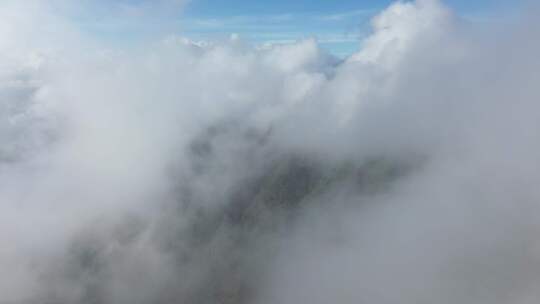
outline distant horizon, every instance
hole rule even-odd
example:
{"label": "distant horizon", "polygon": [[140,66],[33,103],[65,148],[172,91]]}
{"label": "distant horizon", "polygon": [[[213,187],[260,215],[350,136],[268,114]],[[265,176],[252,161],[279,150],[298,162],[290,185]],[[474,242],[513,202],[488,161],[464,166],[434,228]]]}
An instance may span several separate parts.
{"label": "distant horizon", "polygon": [[[318,40],[322,48],[339,57],[345,57],[359,50],[361,40],[370,33],[370,21],[376,14],[395,1],[385,0],[364,0],[326,1],[322,0],[312,1],[303,0],[297,1],[289,1],[279,0],[261,4],[261,2],[241,0],[226,1],[222,0],[194,0],[187,3],[183,17],[184,32],[187,37],[200,40],[211,40],[217,36],[235,33],[255,44],[285,43],[307,38],[314,38]],[[442,2],[461,16],[467,18],[485,18],[500,13],[505,7],[502,1],[492,0],[469,1],[465,0],[446,0]],[[512,1],[514,6],[521,1]],[[280,16],[287,17],[282,19],[274,18]]]}

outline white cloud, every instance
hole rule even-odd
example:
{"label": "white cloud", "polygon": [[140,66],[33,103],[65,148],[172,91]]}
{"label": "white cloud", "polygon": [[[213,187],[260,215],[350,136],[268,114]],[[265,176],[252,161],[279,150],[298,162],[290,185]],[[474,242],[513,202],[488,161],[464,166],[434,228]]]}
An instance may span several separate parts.
{"label": "white cloud", "polygon": [[362,50],[350,59],[365,62],[386,61],[390,65],[392,60],[400,57],[400,53],[406,51],[410,44],[415,43],[421,35],[426,40],[434,39],[433,35],[443,34],[452,20],[451,14],[447,8],[438,5],[437,1],[418,1],[416,2],[398,2],[392,5],[381,14],[375,17],[372,23],[375,33],[365,41]]}
{"label": "white cloud", "polygon": [[376,11],[372,9],[365,9],[363,10],[357,10],[345,12],[331,14],[323,15],[318,16],[318,19],[325,21],[342,21],[346,19],[357,19],[361,17],[371,16],[372,14],[376,13]]}
{"label": "white cloud", "polygon": [[[252,303],[486,303],[535,303],[538,298],[538,218],[540,214],[538,183],[539,75],[537,20],[520,20],[505,27],[478,28],[463,22],[436,0],[396,3],[373,19],[373,31],[358,53],[341,62],[321,51],[315,39],[254,49],[235,36],[220,42],[201,42],[170,36],[161,42],[114,51],[89,39],[70,18],[42,2],[2,2],[0,10],[0,106],[0,243],[0,268],[11,275],[0,279],[0,302],[118,303],[197,302],[216,295],[245,296]],[[353,172],[325,191],[312,193],[291,217],[263,218],[261,226],[235,226],[219,219],[245,195],[256,202],[260,197],[250,197],[251,183],[289,155],[314,160],[322,171]],[[411,166],[409,170],[380,192],[372,193],[355,184],[362,167],[374,159]],[[292,178],[299,183],[308,176],[300,174]]]}

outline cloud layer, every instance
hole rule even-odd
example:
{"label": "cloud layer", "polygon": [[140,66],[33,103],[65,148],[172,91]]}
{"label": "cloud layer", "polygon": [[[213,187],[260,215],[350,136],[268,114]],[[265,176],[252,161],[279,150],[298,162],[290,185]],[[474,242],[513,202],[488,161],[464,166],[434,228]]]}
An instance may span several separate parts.
{"label": "cloud layer", "polygon": [[342,61],[322,51],[315,40],[255,49],[236,38],[203,45],[171,35],[156,42],[119,49],[88,37],[73,19],[72,9],[61,1],[5,1],[0,4],[0,178],[0,242],[6,245],[0,249],[0,303],[397,303],[537,303],[540,270],[538,160],[540,53],[538,21],[523,14],[521,20],[502,25],[469,24],[436,0],[395,3],[372,20],[373,31],[357,53]]}

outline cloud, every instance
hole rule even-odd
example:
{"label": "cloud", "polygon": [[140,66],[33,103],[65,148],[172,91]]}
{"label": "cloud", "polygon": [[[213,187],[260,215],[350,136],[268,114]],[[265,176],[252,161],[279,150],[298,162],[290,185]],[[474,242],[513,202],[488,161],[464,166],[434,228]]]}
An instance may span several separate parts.
{"label": "cloud", "polygon": [[320,20],[327,21],[342,21],[346,19],[358,19],[359,17],[363,17],[370,16],[377,12],[374,10],[366,9],[364,10],[356,10],[348,12],[336,13],[334,14],[322,15],[318,17]]}
{"label": "cloud", "polygon": [[[321,44],[335,53],[344,51],[338,47],[345,45],[349,49],[356,49],[360,37],[366,36],[363,25],[374,15],[375,10],[359,10],[350,12],[341,12],[332,14],[320,13],[300,13],[257,15],[245,15],[218,17],[198,17],[184,18],[179,22],[184,34],[194,39],[215,39],[231,33],[238,33],[257,44],[281,44],[287,41],[294,42],[308,38],[317,38]],[[350,55],[350,51],[345,55]]]}
{"label": "cloud", "polygon": [[536,303],[538,298],[539,225],[538,120],[539,43],[536,19],[524,17],[510,24],[481,26],[463,21],[438,1],[395,2],[373,19],[373,31],[357,53],[342,61],[328,54],[312,39],[254,49],[237,37],[205,44],[158,32],[162,40],[119,49],[89,37],[69,12],[54,7],[61,2],[2,2],[0,9],[0,129],[0,243],[0,268],[11,275],[0,278],[0,302],[27,303],[331,303],[459,303]]}

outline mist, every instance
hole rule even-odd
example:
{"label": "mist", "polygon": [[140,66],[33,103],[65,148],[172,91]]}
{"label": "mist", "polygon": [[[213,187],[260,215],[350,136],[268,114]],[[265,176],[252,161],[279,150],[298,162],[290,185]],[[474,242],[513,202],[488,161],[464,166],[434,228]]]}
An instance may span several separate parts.
{"label": "mist", "polygon": [[[382,11],[371,21],[372,34],[358,43],[359,51],[346,58],[337,58],[320,47],[315,39],[261,48],[232,35],[230,39],[200,43],[169,32],[169,26],[156,27],[137,36],[138,29],[155,19],[168,20],[172,10],[182,10],[187,1],[160,1],[154,5],[114,1],[0,1],[0,201],[0,304],[221,303],[289,304],[298,303],[448,303],[533,304],[540,300],[540,157],[540,29],[537,6],[531,5],[514,15],[482,23],[462,17],[439,0],[398,1]],[[89,13],[104,10],[101,30],[129,34],[132,40],[125,44],[99,38],[88,30]]]}

